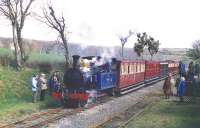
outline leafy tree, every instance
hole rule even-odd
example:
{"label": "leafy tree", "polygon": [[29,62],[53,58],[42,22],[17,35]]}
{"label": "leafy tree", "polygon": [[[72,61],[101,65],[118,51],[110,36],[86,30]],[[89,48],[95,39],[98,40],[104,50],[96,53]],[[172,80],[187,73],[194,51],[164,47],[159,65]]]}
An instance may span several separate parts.
{"label": "leafy tree", "polygon": [[144,49],[146,46],[148,50],[150,55],[151,55],[151,61],[153,56],[153,55],[157,53],[159,49],[159,44],[160,46],[159,40],[155,41],[153,37],[147,35],[145,31],[144,33],[140,34],[139,32],[137,35],[137,43],[135,43],[134,47],[134,51],[136,52],[138,56],[141,56],[144,51]]}
{"label": "leafy tree", "polygon": [[200,58],[200,40],[197,40],[193,42],[192,47],[192,48],[187,51],[187,56],[192,59],[195,60],[199,60]]}
{"label": "leafy tree", "polygon": [[142,45],[139,43],[135,43],[134,50],[137,54],[139,56],[141,56],[142,52],[143,54],[143,49],[144,49],[143,45]]}
{"label": "leafy tree", "polygon": [[150,37],[149,37],[147,45],[148,49],[149,52],[151,56],[151,61],[153,56],[153,55],[157,53],[159,49],[159,40],[155,41],[154,38]]}
{"label": "leafy tree", "polygon": [[137,43],[135,43],[134,48],[135,53],[136,52],[138,56],[141,56],[144,51],[144,47],[145,47],[147,42],[146,39],[147,41],[147,36],[145,32],[141,34],[139,32],[137,35]]}

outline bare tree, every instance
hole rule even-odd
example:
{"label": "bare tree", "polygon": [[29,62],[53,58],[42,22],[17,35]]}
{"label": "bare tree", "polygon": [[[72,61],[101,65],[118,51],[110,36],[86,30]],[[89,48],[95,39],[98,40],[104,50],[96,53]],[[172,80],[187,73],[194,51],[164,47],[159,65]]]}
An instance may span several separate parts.
{"label": "bare tree", "polygon": [[25,52],[22,39],[22,32],[24,25],[24,23],[26,19],[26,17],[30,15],[30,11],[29,11],[32,4],[35,0],[0,0],[0,11],[1,15],[5,16],[11,23],[12,27],[12,30],[13,42],[15,49],[15,53],[16,67],[20,67],[22,62],[25,62],[26,59]]}
{"label": "bare tree", "polygon": [[121,55],[122,59],[124,58],[124,47],[128,40],[131,36],[132,35],[134,34],[130,29],[129,32],[127,36],[123,37],[124,36],[119,36],[120,41],[122,46],[121,49],[121,53],[122,51]]}
{"label": "bare tree", "polygon": [[20,9],[19,11],[17,10],[16,9],[16,13],[18,13],[18,18],[17,16],[16,23],[17,21],[16,26],[17,38],[20,50],[20,51],[22,62],[25,62],[27,60],[27,56],[25,54],[25,50],[23,45],[22,36],[22,32],[26,18],[32,13],[29,11],[32,4],[35,0],[28,0],[25,2],[24,2],[25,0],[17,0],[19,1],[19,5]]}
{"label": "bare tree", "polygon": [[49,27],[57,31],[59,35],[58,38],[62,40],[62,43],[65,49],[65,53],[66,65],[68,67],[70,63],[69,58],[69,54],[68,45],[67,36],[68,32],[66,30],[66,26],[65,19],[63,15],[59,17],[57,16],[56,15],[54,10],[52,6],[52,5],[49,4],[48,7],[48,9],[44,8],[43,10],[44,20],[40,20],[43,22]]}

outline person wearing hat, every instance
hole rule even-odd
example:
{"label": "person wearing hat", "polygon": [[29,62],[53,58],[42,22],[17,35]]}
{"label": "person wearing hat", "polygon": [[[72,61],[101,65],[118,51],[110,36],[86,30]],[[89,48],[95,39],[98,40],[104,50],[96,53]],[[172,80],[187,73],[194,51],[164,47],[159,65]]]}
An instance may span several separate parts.
{"label": "person wearing hat", "polygon": [[166,99],[169,99],[171,92],[171,75],[172,77],[171,73],[169,73],[167,78],[165,80],[163,87],[163,91]]}
{"label": "person wearing hat", "polygon": [[39,96],[40,100],[40,101],[44,101],[45,97],[45,93],[47,89],[47,80],[45,78],[45,74],[43,73],[41,73],[38,81],[38,86],[39,90],[38,88],[39,92],[40,96],[39,94],[40,98]]}

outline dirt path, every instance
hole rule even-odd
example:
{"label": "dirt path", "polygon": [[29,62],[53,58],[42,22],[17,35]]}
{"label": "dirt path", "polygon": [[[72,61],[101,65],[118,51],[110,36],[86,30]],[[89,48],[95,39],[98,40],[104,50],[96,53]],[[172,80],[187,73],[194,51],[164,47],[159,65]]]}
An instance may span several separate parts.
{"label": "dirt path", "polygon": [[[52,124],[49,124],[49,127],[56,127],[63,128],[67,127],[68,128],[93,128],[98,126],[112,119],[116,119],[120,117],[119,115],[123,115],[121,113],[125,112],[128,108],[133,109],[131,110],[132,114],[136,114],[137,111],[143,108],[148,104],[156,100],[158,100],[161,95],[163,82],[162,81],[147,87],[145,87],[141,89],[126,95],[120,97],[114,98],[112,100],[105,103],[97,106],[91,109],[86,110],[76,114],[76,115],[69,116],[60,120],[59,120]],[[127,120],[128,116],[124,116],[124,120]],[[124,114],[127,115],[132,115],[130,114]],[[149,97],[154,97],[152,98]],[[106,124],[105,127],[106,128]]]}
{"label": "dirt path", "polygon": [[143,100],[142,98],[141,101],[137,103],[129,108],[124,112],[119,114],[113,118],[101,125],[96,128],[123,128],[129,121],[130,120],[131,120],[139,115],[143,113],[143,111],[149,107],[153,104],[160,101],[162,99],[162,95],[161,91],[157,91],[159,92],[155,92],[151,94],[146,95]]}

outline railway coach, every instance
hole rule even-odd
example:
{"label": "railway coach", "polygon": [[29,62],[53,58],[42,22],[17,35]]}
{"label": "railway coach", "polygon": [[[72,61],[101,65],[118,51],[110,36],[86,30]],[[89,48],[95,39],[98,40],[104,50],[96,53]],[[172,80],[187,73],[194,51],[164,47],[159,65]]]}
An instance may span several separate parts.
{"label": "railway coach", "polygon": [[160,63],[160,78],[164,78],[167,77],[168,73],[168,69],[169,71],[168,66],[168,62],[167,61],[163,61],[161,62]]}
{"label": "railway coach", "polygon": [[178,74],[179,70],[178,68],[179,66],[179,62],[178,61],[168,60],[168,72],[172,74],[173,75]]}
{"label": "railway coach", "polygon": [[120,60],[122,61],[118,61],[117,66],[117,85],[116,85],[115,90],[117,93],[121,93],[123,94],[132,91],[134,87],[137,87],[139,85],[144,84],[145,74],[145,61],[141,61],[125,60]]}
{"label": "railway coach", "polygon": [[160,73],[160,62],[158,61],[146,61],[145,64],[146,67],[145,72],[145,81],[146,83],[150,81],[152,81],[156,79],[159,79]]}

